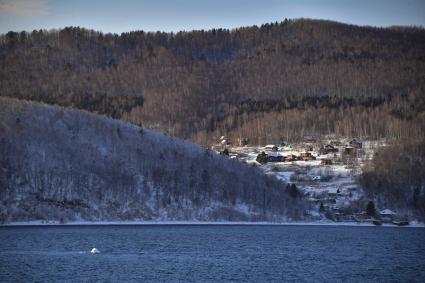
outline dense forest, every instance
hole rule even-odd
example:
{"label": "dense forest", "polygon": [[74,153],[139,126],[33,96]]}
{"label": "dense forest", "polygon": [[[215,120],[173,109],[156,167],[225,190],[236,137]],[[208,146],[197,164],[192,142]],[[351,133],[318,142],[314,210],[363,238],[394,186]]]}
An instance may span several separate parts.
{"label": "dense forest", "polygon": [[370,160],[363,170],[360,181],[365,191],[372,199],[376,200],[381,207],[391,207],[399,211],[406,211],[411,215],[420,216],[423,222],[425,219],[425,139],[404,140],[394,142],[388,146],[380,149],[376,152],[374,158]]}
{"label": "dense forest", "polygon": [[173,220],[280,221],[302,219],[304,210],[309,207],[294,191],[298,190],[262,173],[260,169],[214,153],[202,147],[127,123],[80,111],[6,98],[0,98],[0,222],[35,220],[56,220],[61,221],[84,220]]}
{"label": "dense forest", "polygon": [[385,28],[363,27],[328,21],[300,19],[230,30],[218,29],[172,33],[136,31],[119,35],[102,33],[77,27],[69,27],[59,30],[24,32],[10,32],[0,37],[0,95],[74,107],[106,115],[206,145],[213,143],[218,136],[226,135],[235,141],[239,137],[249,138],[252,143],[266,143],[299,139],[306,135],[334,134],[344,136],[403,138],[424,137],[425,113],[425,29],[413,27],[395,27]]}

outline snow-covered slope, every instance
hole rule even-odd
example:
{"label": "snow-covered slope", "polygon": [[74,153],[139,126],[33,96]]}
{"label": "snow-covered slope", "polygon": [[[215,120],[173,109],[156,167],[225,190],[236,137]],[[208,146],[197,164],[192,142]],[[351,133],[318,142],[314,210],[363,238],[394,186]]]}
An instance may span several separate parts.
{"label": "snow-covered slope", "polygon": [[123,122],[84,112],[0,97],[0,222],[31,220],[195,220],[287,220],[299,217],[304,207],[300,201],[292,198],[286,193],[284,184],[261,173],[258,169],[216,154],[201,147]]}

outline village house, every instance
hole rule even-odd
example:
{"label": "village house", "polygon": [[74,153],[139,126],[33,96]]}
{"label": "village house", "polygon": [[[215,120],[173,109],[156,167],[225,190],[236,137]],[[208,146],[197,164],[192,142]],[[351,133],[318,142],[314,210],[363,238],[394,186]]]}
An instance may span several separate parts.
{"label": "village house", "polygon": [[280,144],[280,146],[284,147],[290,145],[289,142],[285,141],[281,141]]}
{"label": "village house", "polygon": [[326,192],[328,197],[328,198],[332,199],[336,199],[338,195],[338,193],[339,193],[337,188],[329,188],[329,190],[328,188]]}
{"label": "village house", "polygon": [[358,139],[354,138],[355,139],[352,139],[349,143],[350,146],[357,149],[361,149],[362,147],[362,141]]}
{"label": "village house", "polygon": [[226,148],[227,150],[232,146],[232,142],[225,136],[221,136],[218,140],[217,144],[211,146],[210,149],[217,152],[218,153],[223,153],[223,152]]}
{"label": "village house", "polygon": [[315,136],[311,135],[304,135],[303,137],[303,141],[306,143],[313,143],[317,142],[317,138]]}
{"label": "village house", "polygon": [[239,146],[247,146],[249,144],[249,140],[248,138],[244,138],[240,137],[239,139],[238,137],[238,142]]}
{"label": "village house", "polygon": [[278,153],[279,152],[273,151],[268,154],[268,162],[283,162],[285,161],[285,157]]}
{"label": "village house", "polygon": [[342,143],[340,141],[334,140],[330,142],[329,145],[331,145],[335,147],[340,146],[342,146]]}
{"label": "village house", "polygon": [[278,151],[278,146],[276,145],[270,144],[272,145],[266,145],[264,148],[267,150],[274,151]]}
{"label": "village house", "polygon": [[316,159],[312,154],[312,153],[307,151],[305,152],[300,152],[300,159],[306,161],[310,160],[314,160]]}
{"label": "village house", "polygon": [[326,145],[321,148],[320,147],[319,153],[321,154],[325,154],[334,153],[338,152],[338,148],[337,148],[330,144],[328,144]]}
{"label": "village house", "polygon": [[321,165],[332,165],[332,160],[327,158],[328,159],[321,159]]}
{"label": "village house", "polygon": [[286,156],[285,161],[290,162],[299,160],[299,157],[293,154],[290,154]]}

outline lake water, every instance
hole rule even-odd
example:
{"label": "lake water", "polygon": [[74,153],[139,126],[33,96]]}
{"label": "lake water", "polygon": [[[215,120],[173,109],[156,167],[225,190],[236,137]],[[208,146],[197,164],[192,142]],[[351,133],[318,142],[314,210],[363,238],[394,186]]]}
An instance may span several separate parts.
{"label": "lake water", "polygon": [[[41,227],[0,227],[0,282],[37,282],[89,281],[112,282],[123,281],[146,282],[279,282],[286,281],[321,282],[425,282],[425,229],[419,228],[349,227],[329,226],[243,226],[213,225],[209,226],[191,225],[154,225],[150,226],[63,226]],[[95,246],[102,253],[93,255],[89,251]]]}

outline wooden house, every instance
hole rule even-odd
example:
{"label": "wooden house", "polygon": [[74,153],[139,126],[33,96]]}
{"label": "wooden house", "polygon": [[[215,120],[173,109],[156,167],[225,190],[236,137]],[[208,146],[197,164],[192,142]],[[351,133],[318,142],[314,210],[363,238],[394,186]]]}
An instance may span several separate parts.
{"label": "wooden house", "polygon": [[290,162],[299,160],[299,157],[293,154],[290,154],[286,156],[285,159],[286,162]]}
{"label": "wooden house", "polygon": [[341,142],[337,140],[334,140],[329,143],[329,144],[335,147],[336,146],[342,146],[342,143]]}
{"label": "wooden house", "polygon": [[362,147],[362,141],[358,139],[354,138],[356,139],[351,140],[349,143],[350,146],[357,149],[361,149]]}
{"label": "wooden house", "polygon": [[337,148],[330,144],[328,144],[324,146],[319,150],[320,154],[325,154],[334,153],[338,152],[338,148]]}
{"label": "wooden house", "polygon": [[312,153],[307,151],[305,152],[300,152],[300,160],[304,160],[305,161],[310,160],[314,160],[315,158],[312,154]]}
{"label": "wooden house", "polygon": [[322,165],[332,165],[332,160],[330,159],[322,159],[321,162]]}
{"label": "wooden house", "polygon": [[274,145],[266,145],[265,148],[267,150],[274,151],[278,151],[278,146]]}

